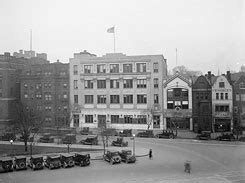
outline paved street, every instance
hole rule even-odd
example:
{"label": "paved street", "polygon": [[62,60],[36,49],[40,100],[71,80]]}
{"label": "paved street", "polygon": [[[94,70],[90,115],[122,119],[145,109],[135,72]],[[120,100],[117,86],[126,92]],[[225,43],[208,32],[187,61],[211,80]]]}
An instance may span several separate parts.
{"label": "paved street", "polygon": [[[145,155],[151,147],[153,151],[153,160],[149,160],[148,157],[138,157],[136,164],[124,164],[112,165],[102,160],[92,160],[90,167],[77,167],[65,169],[50,170],[46,169],[39,171],[33,171],[31,170],[0,174],[0,183],[10,183],[55,182],[107,182],[118,182],[122,183],[131,182],[201,182],[245,182],[245,143],[235,142],[226,142],[186,140],[176,139],[177,140],[150,139],[136,138],[136,155]],[[191,174],[184,173],[184,162],[187,160],[191,160],[192,170]],[[129,148],[132,149],[132,140],[128,139],[129,143]],[[91,157],[100,156],[98,152]]]}

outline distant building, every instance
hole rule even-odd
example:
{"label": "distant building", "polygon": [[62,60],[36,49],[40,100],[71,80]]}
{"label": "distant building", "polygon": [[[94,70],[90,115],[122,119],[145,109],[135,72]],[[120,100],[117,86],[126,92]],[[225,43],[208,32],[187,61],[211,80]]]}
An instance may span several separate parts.
{"label": "distant building", "polygon": [[212,129],[212,85],[211,81],[213,76],[210,71],[209,71],[207,75],[203,76],[204,75],[197,77],[194,81],[193,79],[192,92],[192,108],[193,124],[193,128],[194,132],[209,131],[213,130]]}
{"label": "distant building", "polygon": [[41,59],[41,60],[37,62],[36,58],[29,59],[21,58],[17,58],[13,56],[9,55],[11,54],[7,52],[2,55],[0,55],[0,131],[2,131],[9,126],[13,124],[15,117],[15,108],[14,108],[16,100],[20,100],[20,76],[21,72],[26,66],[31,65],[35,63],[40,63],[41,64],[46,63],[50,63],[46,60]]}
{"label": "distant building", "polygon": [[45,53],[37,53],[36,55],[35,51],[32,50],[28,51],[24,51],[23,53],[23,50],[19,50],[19,52],[14,52],[13,55],[14,57],[19,58],[23,58],[30,59],[35,57],[38,58],[45,60],[47,60],[47,54]]}
{"label": "distant building", "polygon": [[69,111],[69,64],[65,64],[58,62],[50,64],[32,65],[22,70],[21,79],[21,102],[25,107],[27,111],[33,111],[34,114],[41,114],[42,121],[44,126],[49,127],[62,127],[67,126],[68,121],[70,112]]}
{"label": "distant building", "polygon": [[166,129],[178,128],[180,130],[184,130],[191,131],[193,130],[192,113],[192,90],[191,81],[187,79],[181,75],[177,73],[163,82],[163,102],[164,110],[163,108],[164,118],[164,123],[163,128]]}
{"label": "distant building", "polygon": [[212,77],[212,108],[213,122],[213,126],[214,132],[218,132],[229,131],[233,130],[233,114],[232,116],[233,108],[233,90],[231,82],[231,76],[229,71],[228,70],[227,75],[227,76],[223,75]]}
{"label": "distant building", "polygon": [[[121,129],[147,129],[149,125],[149,129],[164,129],[162,110],[163,108],[163,89],[162,82],[167,76],[167,68],[166,59],[161,55],[151,55],[129,56],[120,53],[110,54],[100,57],[85,51],[80,53],[75,53],[73,58],[70,59],[70,96],[72,120],[70,126],[73,127],[77,127],[104,128],[102,127]],[[153,123],[148,122],[153,121]]]}

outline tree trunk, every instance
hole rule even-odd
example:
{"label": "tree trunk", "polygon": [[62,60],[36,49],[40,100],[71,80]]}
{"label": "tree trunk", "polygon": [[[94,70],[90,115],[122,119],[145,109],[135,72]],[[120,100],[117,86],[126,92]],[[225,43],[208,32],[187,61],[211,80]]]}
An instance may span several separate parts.
{"label": "tree trunk", "polygon": [[28,147],[27,140],[24,141],[25,148],[25,152],[29,151],[28,150]]}

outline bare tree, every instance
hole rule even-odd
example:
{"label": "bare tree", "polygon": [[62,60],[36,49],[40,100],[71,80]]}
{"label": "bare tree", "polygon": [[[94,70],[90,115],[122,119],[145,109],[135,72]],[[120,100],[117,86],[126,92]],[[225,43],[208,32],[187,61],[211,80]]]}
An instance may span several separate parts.
{"label": "bare tree", "polygon": [[41,129],[42,125],[42,121],[38,115],[36,114],[31,110],[27,110],[21,102],[16,102],[16,118],[15,123],[14,125],[18,132],[19,131],[21,133],[25,148],[25,152],[27,152],[28,148],[28,142],[30,142],[31,150],[32,152],[32,147],[34,140],[35,136],[38,134]]}
{"label": "bare tree", "polygon": [[196,71],[190,70],[184,66],[183,65],[181,66],[177,66],[172,69],[172,73],[173,75],[177,72],[188,79],[194,76],[198,76],[202,75],[202,72],[200,71]]}

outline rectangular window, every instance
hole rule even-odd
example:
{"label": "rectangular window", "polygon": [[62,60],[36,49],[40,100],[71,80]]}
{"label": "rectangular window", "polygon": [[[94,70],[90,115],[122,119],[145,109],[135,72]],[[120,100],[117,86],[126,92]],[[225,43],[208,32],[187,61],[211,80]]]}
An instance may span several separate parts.
{"label": "rectangular window", "polygon": [[245,83],[241,82],[239,85],[240,90],[241,89],[245,89]]}
{"label": "rectangular window", "polygon": [[167,104],[167,109],[174,109],[174,106],[173,103],[174,105],[173,101],[168,101]]}
{"label": "rectangular window", "polygon": [[238,106],[234,106],[234,113],[238,113]]}
{"label": "rectangular window", "polygon": [[84,88],[87,89],[93,89],[93,80],[85,80],[84,84]]}
{"label": "rectangular window", "polygon": [[46,101],[51,101],[52,100],[51,93],[50,92],[46,92],[44,95]]}
{"label": "rectangular window", "polygon": [[158,73],[159,68],[159,64],[157,63],[153,63],[153,71],[154,73]]}
{"label": "rectangular window", "polygon": [[245,94],[241,94],[241,101],[245,101]]}
{"label": "rectangular window", "polygon": [[74,84],[74,89],[78,89],[78,80],[74,80],[73,86]]}
{"label": "rectangular window", "polygon": [[180,97],[181,95],[181,89],[179,88],[174,88],[174,97]]}
{"label": "rectangular window", "polygon": [[158,104],[159,102],[159,95],[158,94],[154,94],[154,104]]}
{"label": "rectangular window", "polygon": [[97,80],[97,88],[100,89],[106,89],[106,80]]}
{"label": "rectangular window", "polygon": [[216,100],[219,100],[219,93],[216,93]]}
{"label": "rectangular window", "polygon": [[240,101],[240,95],[238,94],[236,94],[236,101]]}
{"label": "rectangular window", "polygon": [[158,78],[154,78],[153,82],[154,86],[154,88],[158,88],[159,82]]}
{"label": "rectangular window", "polygon": [[137,79],[137,88],[146,88],[147,87],[146,83],[146,79]]}
{"label": "rectangular window", "polygon": [[92,65],[84,65],[84,73],[87,74],[92,73]]}
{"label": "rectangular window", "polygon": [[219,82],[219,88],[224,88],[225,87],[225,83],[223,82]]}
{"label": "rectangular window", "polygon": [[225,93],[225,99],[228,100],[228,93]]}
{"label": "rectangular window", "polygon": [[188,101],[182,101],[182,109],[188,109]]}
{"label": "rectangular window", "polygon": [[227,106],[220,105],[216,105],[218,106],[215,106],[215,112],[229,112],[229,106],[225,105]]}
{"label": "rectangular window", "polygon": [[110,64],[110,73],[119,73],[119,64]]}
{"label": "rectangular window", "polygon": [[78,65],[73,65],[73,71],[74,75],[77,75],[78,73]]}
{"label": "rectangular window", "polygon": [[126,95],[122,96],[124,97],[124,104],[132,104],[133,102],[133,95]]}
{"label": "rectangular window", "polygon": [[143,73],[141,72],[146,72],[146,63],[138,63],[136,64],[137,68],[137,72]]}
{"label": "rectangular window", "polygon": [[85,104],[93,104],[93,95],[85,95]]}
{"label": "rectangular window", "polygon": [[73,117],[74,127],[79,127],[79,115],[76,114],[76,116],[74,113]]}
{"label": "rectangular window", "polygon": [[115,88],[113,89],[119,88],[119,82],[120,84],[119,80],[115,79],[114,80],[110,80],[110,88]]}
{"label": "rectangular window", "polygon": [[124,122],[128,124],[132,124],[133,118],[133,116],[131,115],[124,115]]}
{"label": "rectangular window", "polygon": [[93,115],[85,115],[85,123],[93,123]]}
{"label": "rectangular window", "polygon": [[138,122],[138,124],[147,124],[147,116],[145,115],[139,115],[137,116]]}
{"label": "rectangular window", "polygon": [[120,100],[119,95],[110,95],[110,103],[113,104],[119,104],[120,102]]}
{"label": "rectangular window", "polygon": [[100,104],[106,104],[106,95],[98,95],[97,98],[97,103]]}
{"label": "rectangular window", "polygon": [[134,70],[132,68],[132,64],[123,64],[123,72],[126,73],[130,73]]}
{"label": "rectangular window", "polygon": [[28,98],[28,94],[26,92],[24,95],[24,98],[28,99],[26,98]]}
{"label": "rectangular window", "polygon": [[145,94],[140,94],[142,95],[137,95],[137,104],[146,104],[147,102],[147,95]]}
{"label": "rectangular window", "polygon": [[119,115],[111,115],[111,123],[119,123]]}
{"label": "rectangular window", "polygon": [[188,90],[186,89],[182,89],[182,97],[187,98],[188,96]]}
{"label": "rectangular window", "polygon": [[97,73],[106,73],[106,64],[98,64],[97,67]]}
{"label": "rectangular window", "polygon": [[220,93],[220,99],[223,100],[224,98],[224,94],[222,93]]}
{"label": "rectangular window", "polygon": [[124,79],[123,82],[123,87],[126,88],[133,88],[133,79]]}
{"label": "rectangular window", "polygon": [[63,93],[63,98],[66,99],[68,98],[68,96],[66,92]]}
{"label": "rectangular window", "polygon": [[78,101],[78,95],[74,95],[74,103],[76,103],[77,105]]}
{"label": "rectangular window", "polygon": [[63,86],[64,89],[68,88],[67,87],[67,83],[64,83]]}

